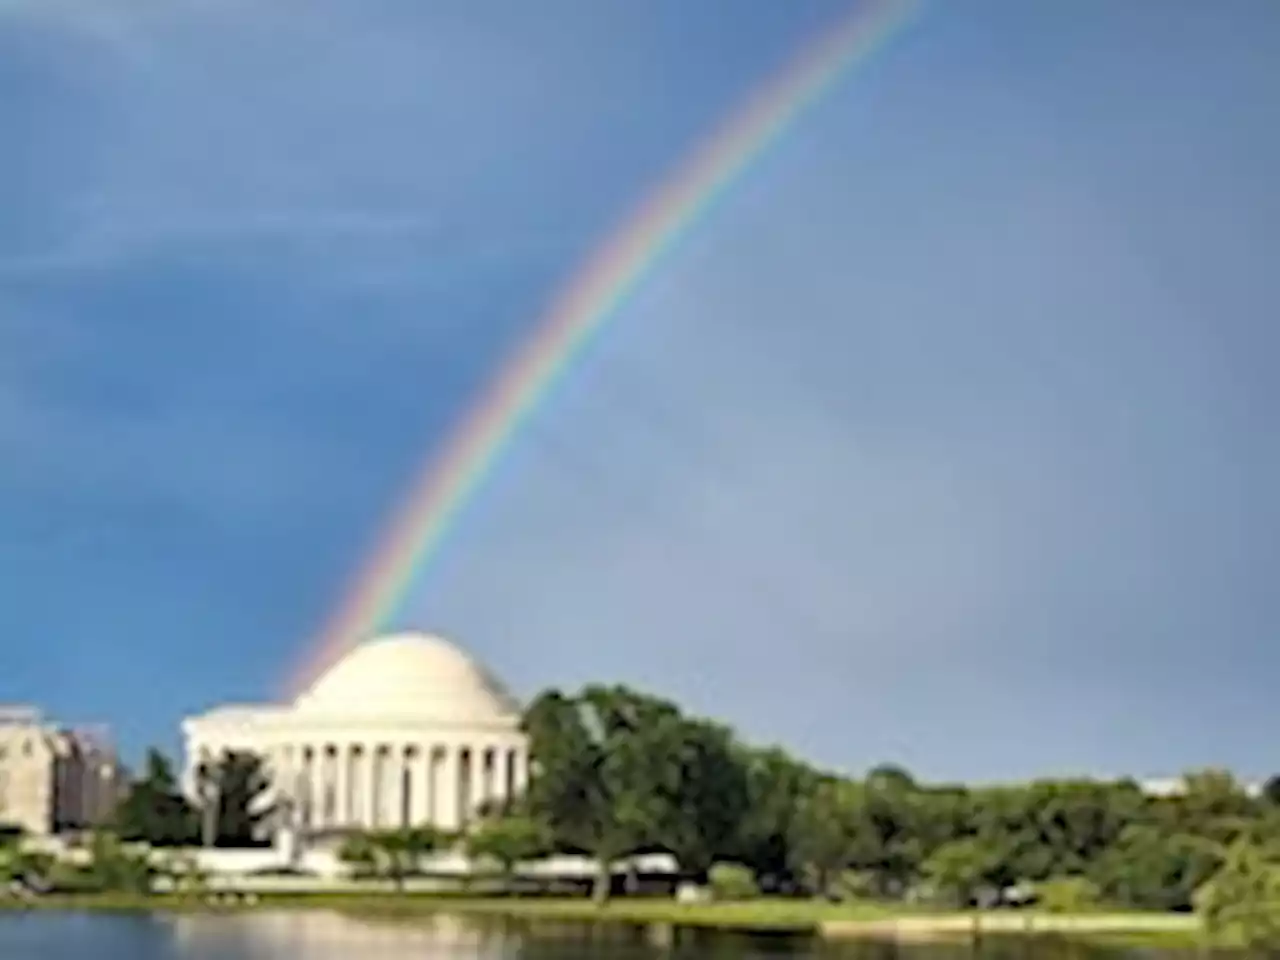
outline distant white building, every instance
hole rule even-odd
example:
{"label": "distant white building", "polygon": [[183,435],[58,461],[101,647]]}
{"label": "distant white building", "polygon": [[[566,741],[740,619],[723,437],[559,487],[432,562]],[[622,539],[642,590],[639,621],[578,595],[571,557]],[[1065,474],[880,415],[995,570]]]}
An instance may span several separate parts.
{"label": "distant white building", "polygon": [[185,754],[184,787],[197,802],[198,769],[231,750],[260,755],[272,780],[274,798],[292,812],[289,824],[308,837],[351,830],[430,825],[453,831],[464,826],[481,803],[519,795],[528,774],[528,742],[520,727],[520,708],[495,679],[456,646],[439,637],[418,633],[406,633],[376,638],[357,647],[289,705],[225,706],[184,721]]}
{"label": "distant white building", "polygon": [[47,836],[93,828],[108,823],[120,798],[125,778],[114,751],[103,737],[52,724],[36,708],[24,706],[0,707],[0,825],[20,828],[30,835]]}
{"label": "distant white building", "polygon": [[[1161,797],[1178,796],[1185,792],[1186,782],[1183,777],[1169,777],[1139,780],[1139,786],[1148,796]],[[1265,784],[1258,782],[1240,781],[1239,786],[1249,797],[1260,797]]]}

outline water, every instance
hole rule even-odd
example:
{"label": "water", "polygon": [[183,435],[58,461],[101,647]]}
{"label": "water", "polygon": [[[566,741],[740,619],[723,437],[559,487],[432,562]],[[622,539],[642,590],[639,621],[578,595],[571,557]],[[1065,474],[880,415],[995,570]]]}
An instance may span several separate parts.
{"label": "water", "polygon": [[1170,952],[1101,950],[1049,941],[989,940],[979,947],[948,945],[832,944],[801,935],[751,935],[654,926],[520,921],[439,916],[403,923],[365,921],[333,913],[307,911],[226,915],[99,914],[37,911],[28,913],[0,913],[0,959],[5,960],[444,960],[451,957],[484,960],[688,960],[705,957],[720,960],[1134,960],[1182,960]]}

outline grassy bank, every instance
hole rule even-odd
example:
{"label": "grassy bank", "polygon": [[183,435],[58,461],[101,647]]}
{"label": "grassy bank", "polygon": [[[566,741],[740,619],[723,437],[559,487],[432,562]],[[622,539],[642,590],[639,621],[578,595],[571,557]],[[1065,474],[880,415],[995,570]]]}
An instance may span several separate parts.
{"label": "grassy bank", "polygon": [[1129,945],[1174,946],[1197,946],[1203,942],[1202,928],[1196,917],[1185,914],[1095,911],[1067,914],[1007,910],[901,915],[878,919],[842,919],[825,921],[820,925],[822,934],[830,938],[876,938],[909,941],[972,939],[976,937],[1019,936],[1052,937]]}
{"label": "grassy bank", "polygon": [[600,906],[581,898],[411,898],[382,898],[367,912],[386,917],[410,918],[433,911],[533,919],[654,923],[734,929],[755,929],[816,931],[823,922],[833,920],[873,921],[886,919],[900,912],[878,904],[837,904],[782,898],[771,898],[729,903],[679,903],[669,899],[619,898]]}
{"label": "grassy bank", "polygon": [[193,896],[100,894],[48,896],[26,904],[0,899],[0,909],[108,911],[221,912],[310,909],[330,910],[361,918],[409,922],[439,913],[512,919],[669,924],[733,930],[784,930],[819,933],[827,937],[920,940],[968,938],[976,931],[984,936],[1046,935],[1101,944],[1191,947],[1203,945],[1199,926],[1191,916],[1172,914],[1098,912],[1064,915],[1001,911],[979,912],[936,912],[873,903],[843,904],[776,898],[728,903],[680,903],[665,899],[618,898],[600,907],[583,898],[523,898],[414,893],[401,894],[355,892],[261,895],[252,902],[214,903]]}

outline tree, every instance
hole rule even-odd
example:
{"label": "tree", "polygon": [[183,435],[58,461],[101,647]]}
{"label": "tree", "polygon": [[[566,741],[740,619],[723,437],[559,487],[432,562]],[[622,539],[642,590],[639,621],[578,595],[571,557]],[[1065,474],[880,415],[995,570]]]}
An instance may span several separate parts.
{"label": "tree", "polygon": [[923,877],[936,896],[958,907],[968,906],[976,899],[983,888],[992,886],[1000,871],[1002,851],[992,845],[990,839],[976,836],[950,841],[935,849],[923,864]]}
{"label": "tree", "polygon": [[864,779],[864,783],[868,790],[891,794],[904,795],[918,789],[915,780],[905,768],[894,764],[881,764],[869,770]]}
{"label": "tree", "polygon": [[871,876],[876,894],[881,897],[897,897],[903,893],[918,874],[926,852],[924,841],[928,834],[924,820],[930,808],[926,798],[906,771],[894,766],[881,765],[869,774],[857,796],[858,802],[848,811],[853,842],[850,864]]}
{"label": "tree", "polygon": [[834,779],[825,779],[798,802],[788,841],[794,866],[815,896],[828,896],[833,879],[850,864],[853,858],[855,841],[852,821],[860,812],[864,798],[862,785]]}
{"label": "tree", "polygon": [[1252,949],[1280,947],[1280,867],[1270,860],[1263,848],[1244,838],[1231,844],[1218,871],[1195,893],[1195,904],[1209,935],[1233,939]]}
{"label": "tree", "polygon": [[1125,827],[1140,817],[1146,801],[1136,783],[1111,784],[1085,781],[1048,781],[1032,784],[1024,793],[1026,804],[1020,842],[1023,852],[1018,872],[1018,879],[1042,880],[1079,874],[1119,837]]}
{"label": "tree", "polygon": [[777,748],[761,749],[742,744],[727,727],[683,714],[676,704],[623,687],[590,686],[573,695],[550,689],[535,700],[523,718],[534,760],[529,789],[515,804],[488,812],[488,817],[529,816],[545,823],[555,850],[588,854],[600,865],[593,894],[601,901],[610,893],[612,863],[622,856],[659,849],[674,854],[686,874],[703,880],[717,861],[742,864],[761,889],[831,894],[836,877],[857,881],[841,887],[879,898],[912,898],[922,877],[955,902],[1038,884],[1045,900],[1085,904],[1096,892],[1110,903],[1152,909],[1190,909],[1194,891],[1218,870],[1223,845],[1280,836],[1280,777],[1271,783],[1264,800],[1250,797],[1228,772],[1213,769],[1187,773],[1181,795],[1151,798],[1134,781],[1048,780],[991,788],[921,785],[903,768],[882,764],[859,781],[823,775]]}
{"label": "tree", "polygon": [[353,876],[357,878],[365,878],[378,876],[378,849],[369,834],[361,832],[350,834],[344,838],[337,852],[338,859],[349,867]]}
{"label": "tree", "polygon": [[572,698],[552,689],[536,699],[523,717],[535,763],[529,788],[529,808],[548,824],[557,848],[586,852],[597,861],[598,869],[592,897],[601,904],[609,897],[614,860],[660,842],[659,825],[669,816],[671,771],[670,731],[679,716],[673,704],[634,693],[626,688],[592,686]]}
{"label": "tree", "polygon": [[53,858],[46,854],[30,851],[23,848],[25,833],[21,828],[11,828],[0,834],[0,886],[18,881],[29,886],[38,884],[50,875],[53,865]]}
{"label": "tree", "polygon": [[139,894],[146,894],[151,892],[155,872],[145,855],[129,851],[115,834],[100,830],[92,836],[91,847],[90,875],[99,889],[105,891]]}
{"label": "tree", "polygon": [[731,856],[739,845],[742,822],[747,812],[749,800],[747,773],[728,728],[699,719],[675,716],[655,733],[662,741],[654,746],[663,767],[659,803],[654,806],[657,823],[657,844],[675,857],[683,872],[697,882],[706,882],[711,865],[719,858]]}
{"label": "tree", "polygon": [[115,812],[115,828],[120,838],[128,842],[144,842],[157,847],[185,846],[196,842],[199,835],[197,814],[179,791],[169,760],[157,750],[151,748],[147,753],[142,776],[132,782]]}
{"label": "tree", "polygon": [[1224,845],[1229,844],[1244,825],[1258,817],[1263,805],[1249,795],[1229,771],[1209,768],[1191,771],[1183,775],[1183,787],[1180,792],[1151,803],[1152,810],[1167,832],[1204,837]]}
{"label": "tree", "polygon": [[796,884],[797,857],[791,842],[798,834],[796,819],[801,800],[814,790],[819,778],[815,771],[778,748],[754,749],[738,747],[738,762],[743,771],[746,793],[746,804],[739,821],[734,859],[752,868],[768,888],[791,890]]}
{"label": "tree", "polygon": [[1105,900],[1143,909],[1186,910],[1192,908],[1194,891],[1217,870],[1221,858],[1214,845],[1200,838],[1183,833],[1167,834],[1156,825],[1138,823],[1125,829],[1115,843],[1090,865],[1089,875],[1099,886]]}
{"label": "tree", "polygon": [[417,827],[352,834],[346,837],[338,851],[338,858],[352,868],[355,877],[378,877],[392,881],[398,892],[404,892],[406,879],[419,871],[423,857],[444,846],[448,839],[448,834],[429,827]]}
{"label": "tree", "polygon": [[1280,806],[1280,774],[1270,776],[1265,782],[1262,789],[1262,797],[1269,803],[1275,806]]}
{"label": "tree", "polygon": [[531,817],[520,815],[509,815],[482,821],[476,830],[466,837],[467,855],[474,860],[489,860],[498,864],[510,889],[516,868],[520,862],[530,860],[546,852],[549,847],[549,832],[543,823]]}
{"label": "tree", "polygon": [[263,825],[272,816],[273,806],[267,801],[270,782],[260,757],[249,752],[229,751],[221,756],[216,762],[200,771],[200,793],[212,806],[205,811],[209,831],[213,835],[205,839],[216,846],[238,848],[262,844]]}

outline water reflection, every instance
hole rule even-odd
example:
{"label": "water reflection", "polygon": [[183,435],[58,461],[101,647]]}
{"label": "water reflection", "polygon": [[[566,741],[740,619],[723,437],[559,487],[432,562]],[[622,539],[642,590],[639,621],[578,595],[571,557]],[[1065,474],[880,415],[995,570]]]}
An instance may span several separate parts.
{"label": "water reflection", "polygon": [[229,959],[240,960],[342,960],[362,956],[384,960],[472,957],[490,960],[584,960],[607,957],[611,960],[784,960],[999,960],[1073,960],[1086,960],[1060,944],[1035,946],[1016,941],[988,942],[978,949],[966,944],[897,945],[885,943],[833,943],[800,934],[749,934],[652,924],[515,919],[430,915],[403,922],[367,919],[345,914],[302,911],[293,913],[174,917],[171,921],[183,960]]}
{"label": "water reflection", "polygon": [[811,936],[728,933],[660,925],[471,918],[440,914],[399,923],[320,911],[238,914],[172,915],[97,915],[44,912],[23,915],[0,912],[0,960],[240,960],[439,960],[464,957],[482,960],[698,960],[1070,960],[1112,960],[1124,954],[1178,960],[1180,954],[1168,951],[1106,951],[1063,941],[992,937],[979,944],[832,943]]}
{"label": "water reflection", "polygon": [[[371,960],[432,960],[436,958],[473,957],[482,960],[584,960],[603,956],[616,960],[656,960],[675,957],[722,958],[736,960],[775,960],[782,957],[803,958],[819,956],[814,938],[789,935],[763,936],[706,931],[665,925],[543,920],[539,921],[433,915],[402,922],[368,919],[337,913],[300,911],[285,913],[174,916],[169,919],[178,955],[185,960],[282,960],[345,960],[363,955]],[[859,960],[892,960],[887,956],[862,954]]]}
{"label": "water reflection", "polygon": [[469,923],[466,919],[442,914],[427,916],[406,923],[370,920],[332,912],[295,911],[235,915],[179,915],[169,918],[182,957],[224,956],[238,960],[279,960],[284,957],[311,960],[348,960],[363,954],[372,960],[430,960],[465,956],[485,960],[507,960],[521,955],[516,941],[499,926]]}

